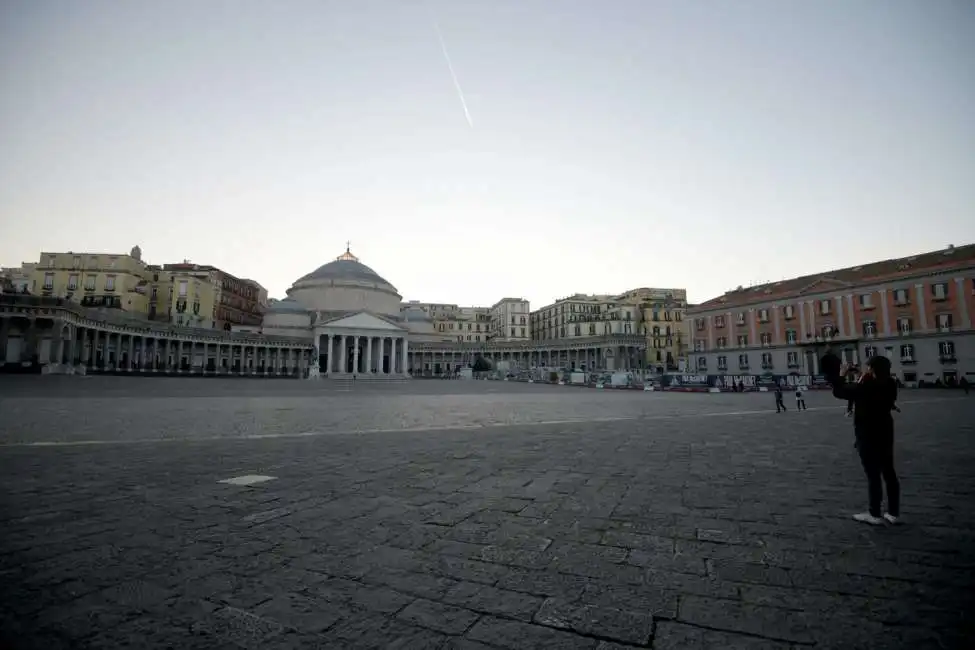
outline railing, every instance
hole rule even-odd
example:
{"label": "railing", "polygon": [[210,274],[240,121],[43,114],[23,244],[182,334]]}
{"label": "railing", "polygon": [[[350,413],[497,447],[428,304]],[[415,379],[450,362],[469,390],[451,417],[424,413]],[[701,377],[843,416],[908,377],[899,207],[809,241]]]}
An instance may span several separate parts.
{"label": "railing", "polygon": [[646,339],[640,335],[628,334],[611,334],[600,336],[527,341],[449,342],[409,341],[409,351],[438,351],[442,350],[471,352],[511,350],[518,351],[532,351],[547,348],[564,348],[590,346],[623,345],[637,347],[646,347]]}
{"label": "railing", "polygon": [[0,295],[0,306],[45,309],[57,308],[71,313],[80,318],[103,323],[107,325],[137,329],[152,335],[177,337],[182,336],[190,336],[233,342],[261,344],[280,343],[312,347],[312,343],[307,339],[296,337],[259,335],[215,329],[181,326],[153,321],[147,318],[112,309],[82,306],[73,301],[60,298],[5,293]]}

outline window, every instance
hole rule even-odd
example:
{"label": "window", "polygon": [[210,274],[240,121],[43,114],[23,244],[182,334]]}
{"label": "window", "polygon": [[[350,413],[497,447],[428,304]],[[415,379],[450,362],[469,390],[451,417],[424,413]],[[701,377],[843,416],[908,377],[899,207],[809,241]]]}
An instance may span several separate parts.
{"label": "window", "polygon": [[738,335],[737,338],[737,342],[739,347],[746,347],[748,344],[748,339],[747,335]]}
{"label": "window", "polygon": [[902,335],[906,335],[911,333],[912,329],[912,324],[911,319],[907,318],[897,318],[897,326],[898,332]]}
{"label": "window", "polygon": [[795,329],[787,329],[785,333],[786,335],[786,340],[787,344],[796,344],[797,340],[797,333]]}
{"label": "window", "polygon": [[859,302],[861,309],[873,309],[872,294],[859,294]]}
{"label": "window", "polygon": [[81,264],[81,258],[78,256],[74,256],[72,260],[72,268],[80,268]]}
{"label": "window", "polygon": [[795,309],[794,305],[786,305],[784,309],[784,318],[787,320],[791,320],[795,318]]}
{"label": "window", "polygon": [[896,305],[905,305],[909,304],[909,294],[907,289],[896,289],[894,292],[894,301]]}
{"label": "window", "polygon": [[772,353],[762,353],[762,368],[767,369],[772,368],[773,364],[772,357]]}
{"label": "window", "polygon": [[831,301],[827,299],[828,300],[820,300],[820,315],[829,315],[831,312]]}
{"label": "window", "polygon": [[54,282],[54,273],[45,273],[43,287],[44,290],[52,290]]}
{"label": "window", "polygon": [[515,328],[510,328],[510,335],[511,337],[515,337]]}
{"label": "window", "polygon": [[721,370],[727,370],[727,356],[719,356],[717,359],[718,369]]}
{"label": "window", "polygon": [[695,326],[697,331],[703,331],[705,328],[705,320],[702,318],[699,318],[695,319]]}
{"label": "window", "polygon": [[115,291],[115,284],[116,276],[112,275],[107,275],[105,283],[105,291]]}
{"label": "window", "polygon": [[521,327],[520,330],[520,335],[521,337],[525,337],[526,336],[524,327]]}
{"label": "window", "polygon": [[694,348],[696,352],[701,352],[705,350],[705,341],[702,339],[696,339],[694,344]]}
{"label": "window", "polygon": [[759,309],[759,321],[765,323],[769,322],[770,318],[769,317],[769,313],[768,309]]}
{"label": "window", "polygon": [[723,349],[727,347],[727,337],[718,337],[716,341],[716,347],[719,349]]}
{"label": "window", "polygon": [[869,337],[874,337],[877,333],[877,325],[875,321],[870,320],[866,320],[862,322],[862,331],[864,336]]}
{"label": "window", "polygon": [[108,264],[108,268],[115,268],[117,259],[116,257],[110,257],[109,260]]}
{"label": "window", "polygon": [[939,355],[942,361],[955,359],[955,349],[952,341],[943,341],[939,343]]}
{"label": "window", "polygon": [[744,312],[738,312],[737,315],[737,324],[742,325],[744,325],[746,321],[746,317]]}
{"label": "window", "polygon": [[932,291],[933,296],[935,301],[942,301],[948,298],[948,283],[936,283],[931,285]]}
{"label": "window", "polygon": [[798,352],[794,351],[789,351],[787,354],[787,363],[789,368],[795,368],[799,367],[798,356]]}
{"label": "window", "polygon": [[739,364],[739,368],[744,369],[749,368],[749,363],[748,354],[740,354],[738,358]]}
{"label": "window", "polygon": [[724,316],[715,316],[714,319],[715,327],[716,327],[720,328],[725,326]]}
{"label": "window", "polygon": [[703,356],[701,356],[697,358],[697,365],[698,369],[702,369],[703,370],[707,368],[707,358]]}
{"label": "window", "polygon": [[78,274],[71,274],[69,276],[67,289],[70,291],[74,291],[78,289],[78,282],[79,278]]}
{"label": "window", "polygon": [[869,359],[875,356],[877,356],[878,352],[876,346],[865,346],[864,351],[864,358]]}
{"label": "window", "polygon": [[763,332],[760,336],[762,346],[770,346],[772,343],[772,337],[771,333]]}
{"label": "window", "polygon": [[825,339],[831,339],[835,335],[836,331],[834,327],[831,323],[826,323],[821,329],[821,336]]}
{"label": "window", "polygon": [[95,291],[97,275],[90,275],[85,278],[85,287],[84,287],[86,291]]}
{"label": "window", "polygon": [[49,256],[48,257],[48,267],[53,268],[56,266],[56,257],[55,255],[51,255]]}
{"label": "window", "polygon": [[953,325],[952,320],[952,314],[948,313],[943,314],[937,314],[937,323],[939,331],[946,332],[951,330]]}
{"label": "window", "polygon": [[914,361],[914,346],[910,344],[900,345],[900,351],[901,359],[902,363],[910,363]]}
{"label": "window", "polygon": [[187,287],[188,283],[184,280],[180,280],[178,287],[178,296],[184,299],[187,295]]}

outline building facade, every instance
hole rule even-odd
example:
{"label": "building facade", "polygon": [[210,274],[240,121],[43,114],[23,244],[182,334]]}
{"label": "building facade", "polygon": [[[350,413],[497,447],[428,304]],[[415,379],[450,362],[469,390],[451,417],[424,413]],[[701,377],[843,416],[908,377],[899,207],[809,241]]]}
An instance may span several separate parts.
{"label": "building facade", "polygon": [[153,276],[150,294],[150,317],[155,320],[163,320],[175,325],[230,330],[236,328],[260,328],[267,303],[267,290],[254,281],[239,278],[214,266],[184,262],[152,267]]}
{"label": "building facade", "polygon": [[529,319],[531,338],[537,342],[569,340],[613,335],[640,336],[644,339],[645,355],[642,361],[644,367],[662,372],[679,370],[687,352],[687,338],[684,317],[687,308],[686,289],[640,288],[614,295],[602,294],[591,295],[577,294],[564,298],[531,313]]}
{"label": "building facade", "polygon": [[518,341],[531,341],[530,316],[530,302],[521,298],[510,298],[506,297],[494,304],[490,309],[490,340],[509,342]]}
{"label": "building facade", "polygon": [[875,354],[890,357],[894,373],[907,384],[959,381],[966,374],[970,383],[975,377],[975,334],[971,325],[975,306],[975,245],[968,245],[747,288],[740,288],[696,306],[688,311],[692,342],[690,371],[702,374],[820,374],[818,359],[828,346],[850,363],[861,363]]}
{"label": "building facade", "polygon": [[[239,293],[237,285],[228,288],[218,269],[187,264],[145,268],[146,312],[133,313],[88,305],[55,295],[58,280],[51,280],[48,296],[2,294],[0,364],[14,369],[43,367],[43,372],[96,372],[210,374],[244,374],[262,376],[393,378],[454,373],[481,357],[512,371],[522,369],[638,370],[645,366],[646,339],[633,325],[637,309],[613,311],[613,320],[590,335],[532,341],[527,300],[505,299],[490,308],[411,302],[404,303],[394,286],[358,260],[347,248],[344,254],[295,281],[283,300],[270,301],[259,324],[234,324],[231,332],[219,327],[221,305],[240,306],[219,297]],[[262,302],[259,288],[245,295],[246,301]],[[496,333],[504,322],[506,336],[492,336],[492,316]],[[150,314],[166,314],[162,320],[149,319]],[[171,319],[174,314],[199,318]],[[218,284],[223,294],[211,290]]]}
{"label": "building facade", "polygon": [[150,285],[148,268],[141,258],[141,249],[136,245],[128,254],[116,253],[112,254],[72,252],[63,253],[42,252],[39,261],[31,271],[30,292],[41,297],[61,298],[88,307],[103,307],[140,315],[148,315]]}

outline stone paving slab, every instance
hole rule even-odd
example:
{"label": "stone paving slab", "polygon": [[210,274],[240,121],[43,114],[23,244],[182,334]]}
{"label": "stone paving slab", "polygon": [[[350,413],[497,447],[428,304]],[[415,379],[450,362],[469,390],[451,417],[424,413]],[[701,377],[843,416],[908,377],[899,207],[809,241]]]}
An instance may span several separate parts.
{"label": "stone paving slab", "polygon": [[[920,393],[905,394],[898,420],[898,467],[903,481],[905,525],[871,528],[852,521],[848,515],[863,508],[866,490],[842,404],[814,394],[807,413],[774,414],[764,395],[622,395],[499,383],[495,393],[476,386],[377,388],[341,395],[288,393],[273,381],[263,395],[231,396],[240,380],[208,380],[210,394],[189,397],[171,383],[107,400],[97,379],[54,401],[24,391],[0,400],[0,648],[436,648],[440,649],[633,648],[966,648],[975,631],[970,612],[975,604],[975,399]],[[347,422],[368,416],[391,430],[355,434]],[[227,485],[219,480],[250,474],[276,477],[252,486]],[[495,425],[451,430],[466,418],[486,418]],[[75,445],[28,446],[34,441],[89,441]],[[312,422],[315,435],[289,437]],[[284,400],[290,410],[265,412]]]}

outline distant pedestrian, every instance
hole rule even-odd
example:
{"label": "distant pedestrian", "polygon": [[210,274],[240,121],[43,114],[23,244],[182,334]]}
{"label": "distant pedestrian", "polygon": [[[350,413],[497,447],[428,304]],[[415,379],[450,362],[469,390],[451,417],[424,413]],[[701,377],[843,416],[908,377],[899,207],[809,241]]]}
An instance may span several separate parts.
{"label": "distant pedestrian", "polygon": [[775,396],[777,413],[779,413],[787,410],[783,400],[783,393],[780,387],[777,386],[775,390]]}
{"label": "distant pedestrian", "polygon": [[795,393],[797,408],[800,411],[804,410],[808,410],[805,403],[803,394],[801,388],[797,388]]}

